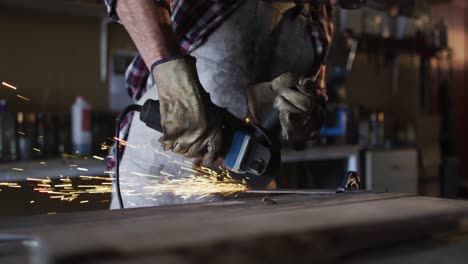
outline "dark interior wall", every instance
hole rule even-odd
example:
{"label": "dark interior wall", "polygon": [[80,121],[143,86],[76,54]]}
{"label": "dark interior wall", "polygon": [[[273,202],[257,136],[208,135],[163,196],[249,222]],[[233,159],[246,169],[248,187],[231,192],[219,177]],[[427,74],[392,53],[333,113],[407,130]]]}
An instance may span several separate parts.
{"label": "dark interior wall", "polygon": [[[391,114],[386,116],[386,134],[390,133],[391,127],[396,121],[413,121],[420,117],[423,113],[420,108],[421,100],[419,92],[420,87],[419,78],[419,67],[420,61],[418,56],[406,55],[400,57],[399,70],[399,90],[395,93],[392,89],[392,67],[381,63],[376,63],[374,56],[361,52],[358,53],[351,72],[347,80],[348,96],[350,104],[360,104],[373,110],[383,111]],[[463,0],[451,2],[432,6],[432,22],[438,22],[440,18],[444,19],[448,26],[449,34],[449,44],[453,51],[453,86],[452,95],[456,118],[456,124],[457,144],[460,152],[461,176],[465,178],[465,185],[468,191],[468,176],[466,172],[468,168],[468,146],[466,135],[468,121],[465,104],[468,100],[466,93],[466,79],[468,75],[468,70],[467,66],[468,56],[466,49],[468,43],[466,29],[468,25],[468,2]],[[437,101],[436,92],[433,101]]]}
{"label": "dark interior wall", "polygon": [[[418,56],[412,55],[403,55],[399,57],[398,69],[399,73],[398,83],[398,87],[395,91],[392,84],[393,69],[391,65],[383,63],[380,55],[369,55],[360,51],[357,55],[351,71],[348,76],[346,83],[348,100],[350,104],[357,105],[361,105],[368,109],[375,111],[384,111],[386,114],[386,134],[390,133],[395,122],[412,122],[420,113],[419,106],[420,102],[419,95],[419,60]],[[376,62],[375,56],[379,56],[379,62]]]}
{"label": "dark interior wall", "polygon": [[[108,111],[107,89],[107,82],[100,81],[100,20],[96,18],[58,15],[19,9],[12,9],[1,7],[0,12],[0,80],[10,82],[18,87],[18,93],[29,98],[29,103],[18,98],[15,92],[7,89],[0,89],[0,98],[6,98],[12,111],[69,111],[71,105],[77,95],[85,96],[95,110]],[[110,30],[110,50],[125,49],[134,49],[129,38],[120,25],[111,25]]]}
{"label": "dark interior wall", "polygon": [[[458,103],[460,104],[463,111],[463,115],[459,119],[464,126],[460,136],[458,137],[463,140],[463,151],[464,149],[463,158],[463,162],[464,166],[463,168],[465,180],[468,179],[468,175],[465,174],[468,170],[468,141],[465,136],[466,131],[468,131],[468,112],[467,107],[464,106],[464,103],[468,102],[468,96],[467,89],[466,85],[468,84],[468,56],[467,52],[468,38],[468,34],[465,34],[464,44],[465,50],[465,59],[464,70],[461,75],[463,79],[462,80],[462,101]],[[468,15],[466,15],[467,10],[466,7],[464,11],[465,17],[465,24],[464,22],[465,28],[468,24]]]}
{"label": "dark interior wall", "polygon": [[465,181],[465,188],[468,192],[468,174],[466,173],[468,169],[468,142],[466,138],[467,125],[468,121],[465,103],[468,102],[466,80],[468,73],[468,53],[466,49],[468,44],[468,34],[467,30],[468,24],[468,2],[464,0],[454,0],[450,3],[437,5],[432,6],[432,15],[435,22],[442,18],[448,24],[448,31],[449,45],[453,50],[453,61],[452,65],[453,73],[453,80],[452,93],[454,100],[454,105],[456,118],[457,140],[457,144],[461,159],[460,163],[461,165],[460,172]]}

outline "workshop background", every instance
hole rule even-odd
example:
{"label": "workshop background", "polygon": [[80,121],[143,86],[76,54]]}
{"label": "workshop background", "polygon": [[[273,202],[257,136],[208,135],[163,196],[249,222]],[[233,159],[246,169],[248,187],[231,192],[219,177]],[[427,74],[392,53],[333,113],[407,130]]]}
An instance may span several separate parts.
{"label": "workshop background", "polygon": [[[284,151],[282,173],[277,185],[282,188],[314,189],[319,188],[336,188],[345,171],[352,169],[360,172],[366,189],[394,192],[416,193],[426,196],[468,198],[468,147],[466,139],[467,114],[463,103],[467,101],[465,78],[468,74],[467,33],[465,28],[468,24],[468,3],[463,0],[409,0],[401,1],[369,0],[368,7],[353,11],[335,9],[336,34],[328,59],[328,86],[330,98],[326,124],[319,138],[301,149]],[[0,175],[0,216],[43,214],[108,208],[111,194],[110,185],[103,189],[90,186],[102,184],[102,177],[108,177],[105,161],[109,147],[113,142],[114,118],[129,102],[123,81],[124,71],[136,53],[136,49],[122,26],[109,20],[106,16],[104,5],[101,0],[0,0],[0,128],[1,132]],[[73,151],[71,135],[71,109],[79,95],[92,107],[92,153],[84,156]],[[62,195],[73,181],[73,187],[88,186],[85,191],[76,195]],[[50,190],[51,183],[65,185],[59,190]]]}

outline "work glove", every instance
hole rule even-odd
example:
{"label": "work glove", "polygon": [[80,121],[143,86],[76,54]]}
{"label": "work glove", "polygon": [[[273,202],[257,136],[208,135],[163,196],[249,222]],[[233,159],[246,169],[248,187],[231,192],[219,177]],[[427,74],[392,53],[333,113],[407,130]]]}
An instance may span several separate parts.
{"label": "work glove", "polygon": [[202,164],[208,166],[217,159],[221,150],[222,141],[221,124],[222,121],[220,109],[212,103],[208,93],[206,93],[199,80],[195,63],[195,58],[188,56],[183,56],[160,63],[158,62],[153,65],[152,72],[159,94],[161,118],[161,123],[163,130],[163,136],[159,139],[165,151],[171,150],[175,153],[181,154],[189,158],[198,158],[202,157]]}
{"label": "work glove", "polygon": [[303,144],[313,136],[313,132],[317,131],[320,127],[323,121],[323,115],[326,101],[326,97],[311,78],[298,78],[290,73],[286,73],[269,82],[262,83],[249,86],[246,91],[250,113],[256,123],[262,123],[270,111],[272,106],[279,111],[279,118],[281,125],[281,135],[284,142],[293,145]]}

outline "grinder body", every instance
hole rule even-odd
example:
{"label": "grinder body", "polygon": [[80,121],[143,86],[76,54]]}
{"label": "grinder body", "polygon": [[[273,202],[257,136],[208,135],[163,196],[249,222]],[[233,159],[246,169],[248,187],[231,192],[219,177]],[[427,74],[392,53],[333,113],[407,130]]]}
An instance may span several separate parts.
{"label": "grinder body", "polygon": [[[223,145],[225,149],[221,152],[225,168],[229,170],[231,177],[237,180],[244,181],[251,187],[260,188],[265,186],[274,179],[274,172],[281,161],[278,141],[273,140],[272,133],[279,127],[278,112],[274,110],[260,127],[253,124],[246,124],[237,118],[225,109],[219,108],[223,113]],[[159,101],[149,99],[143,105],[140,114],[140,120],[149,127],[162,133],[161,118],[159,105]]]}

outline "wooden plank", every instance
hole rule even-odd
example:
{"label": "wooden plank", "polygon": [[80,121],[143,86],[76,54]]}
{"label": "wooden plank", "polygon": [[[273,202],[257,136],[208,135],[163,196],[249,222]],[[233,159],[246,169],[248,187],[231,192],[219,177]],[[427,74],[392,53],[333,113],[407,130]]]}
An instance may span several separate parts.
{"label": "wooden plank", "polygon": [[[88,211],[84,212],[52,215],[40,215],[25,217],[16,217],[0,219],[0,233],[2,230],[19,231],[33,231],[39,228],[50,226],[58,227],[73,224],[88,223],[91,221],[96,224],[101,222],[106,223],[111,220],[134,219],[151,215],[158,215],[165,214],[177,217],[192,212],[207,211],[218,211],[221,209],[254,207],[261,210],[269,208],[261,207],[261,199],[266,195],[240,194],[235,197],[227,197],[225,201],[212,203],[201,203],[154,207],[119,210]],[[275,196],[273,199],[278,202],[277,207],[286,207],[290,209],[294,208],[328,206],[341,205],[365,201],[371,201],[401,197],[408,197],[414,195],[394,193],[380,193],[364,192],[357,195],[353,194],[323,195],[301,195],[295,196],[285,195]]]}
{"label": "wooden plank", "polygon": [[95,262],[104,259],[123,258],[129,260],[138,257],[157,258],[170,256],[187,258],[193,260],[199,258],[216,260],[220,257],[241,255],[250,256],[250,260],[266,261],[276,257],[286,257],[300,261],[320,260],[335,260],[353,252],[380,245],[419,238],[442,232],[456,232],[468,218],[468,202],[415,196],[386,194],[373,194],[363,193],[316,197],[312,196],[281,196],[272,198],[277,201],[276,205],[261,205],[258,198],[228,201],[224,203],[200,204],[157,208],[133,209],[120,211],[35,217],[5,220],[0,220],[0,232],[38,236],[46,242],[52,255],[57,259],[66,262],[93,255]]}

